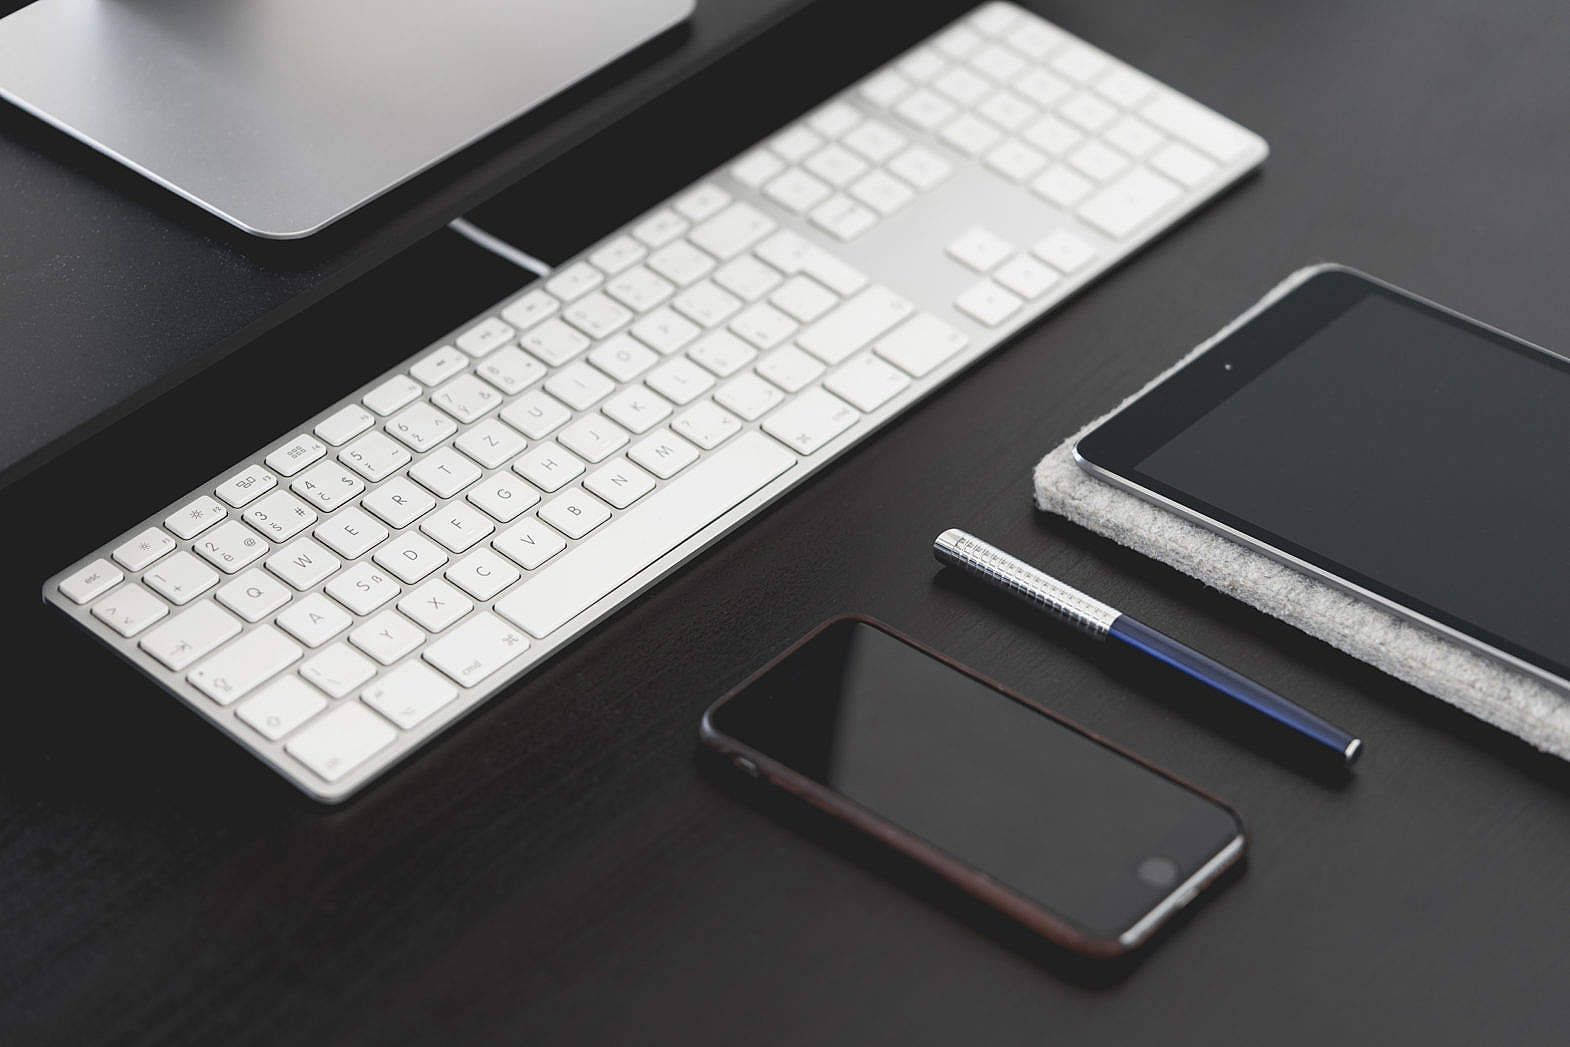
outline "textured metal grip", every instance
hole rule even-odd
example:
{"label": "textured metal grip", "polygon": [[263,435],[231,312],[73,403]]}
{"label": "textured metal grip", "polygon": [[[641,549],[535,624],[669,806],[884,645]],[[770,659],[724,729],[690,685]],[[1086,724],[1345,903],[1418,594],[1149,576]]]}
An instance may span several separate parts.
{"label": "textured metal grip", "polygon": [[942,563],[957,567],[1014,595],[1025,602],[1098,639],[1105,639],[1114,621],[1120,616],[1120,612],[1057,580],[1016,558],[958,529],[951,529],[942,533],[934,542],[934,556]]}

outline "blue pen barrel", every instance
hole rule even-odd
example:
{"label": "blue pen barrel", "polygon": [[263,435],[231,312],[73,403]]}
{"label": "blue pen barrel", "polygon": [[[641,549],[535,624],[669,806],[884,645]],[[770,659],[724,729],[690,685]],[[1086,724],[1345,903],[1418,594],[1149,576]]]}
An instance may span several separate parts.
{"label": "blue pen barrel", "polygon": [[1361,750],[1361,742],[1354,736],[1218,662],[1125,614],[1115,619],[1109,629],[1108,636],[1151,656],[1195,679],[1245,704],[1337,753],[1349,765],[1355,761]]}

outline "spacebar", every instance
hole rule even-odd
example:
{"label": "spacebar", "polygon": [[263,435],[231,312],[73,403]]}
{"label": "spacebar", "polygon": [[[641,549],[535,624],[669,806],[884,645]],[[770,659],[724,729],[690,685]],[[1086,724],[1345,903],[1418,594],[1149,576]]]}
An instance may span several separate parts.
{"label": "spacebar", "polygon": [[725,448],[707,458],[565,554],[494,605],[495,611],[537,639],[547,636],[794,465],[797,459],[768,437],[750,431]]}

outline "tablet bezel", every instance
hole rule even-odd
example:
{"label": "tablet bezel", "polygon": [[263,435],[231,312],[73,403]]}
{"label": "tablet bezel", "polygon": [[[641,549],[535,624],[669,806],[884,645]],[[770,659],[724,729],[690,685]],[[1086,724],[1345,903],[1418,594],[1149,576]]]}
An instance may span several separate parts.
{"label": "tablet bezel", "polygon": [[1499,659],[1561,689],[1570,690],[1570,665],[1514,642],[1444,608],[1423,602],[1403,591],[1142,472],[1137,465],[1364,298],[1376,295],[1471,333],[1504,350],[1524,355],[1569,374],[1569,359],[1348,267],[1328,263],[1300,273],[1229,326],[1192,360],[1115,412],[1078,440],[1074,449],[1075,460],[1088,472],[1241,543]]}

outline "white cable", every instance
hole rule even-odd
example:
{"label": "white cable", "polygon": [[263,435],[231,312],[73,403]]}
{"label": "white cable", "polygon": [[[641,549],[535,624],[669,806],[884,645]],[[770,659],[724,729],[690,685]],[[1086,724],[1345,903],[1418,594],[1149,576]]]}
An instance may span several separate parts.
{"label": "white cable", "polygon": [[550,265],[488,233],[464,219],[451,220],[448,227],[483,248],[541,277],[549,276],[553,270]]}

